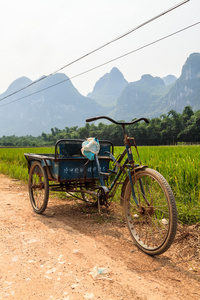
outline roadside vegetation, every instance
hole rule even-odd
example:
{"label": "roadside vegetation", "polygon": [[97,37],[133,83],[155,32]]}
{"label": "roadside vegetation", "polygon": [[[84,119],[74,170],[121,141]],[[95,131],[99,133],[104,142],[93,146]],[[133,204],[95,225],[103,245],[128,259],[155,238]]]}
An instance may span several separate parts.
{"label": "roadside vegetation", "polygon": [[[169,111],[168,114],[164,114],[157,118],[151,119],[149,123],[141,122],[127,127],[127,129],[129,136],[134,136],[138,145],[172,145],[188,143],[200,143],[200,111],[193,112],[192,108],[190,106],[186,106],[181,114],[173,110]],[[88,123],[83,127],[74,126],[70,128],[66,126],[63,130],[56,128],[51,128],[51,133],[42,133],[41,136],[36,137],[30,136],[21,137],[15,136],[4,136],[0,138],[0,147],[32,147],[53,146],[57,140],[62,138],[75,139],[91,137],[97,137],[100,139],[106,139],[112,141],[113,144],[118,146],[123,145],[123,136],[121,127],[114,124],[105,124],[100,122],[96,125],[93,123]]]}
{"label": "roadside vegetation", "polygon": [[[140,146],[138,147],[141,160],[143,165],[148,165],[148,167],[155,169],[161,173],[166,178],[173,190],[178,208],[179,217],[179,221],[185,224],[194,224],[200,222],[200,180],[199,176],[200,154],[200,145],[188,146],[182,146]],[[21,180],[27,183],[28,181],[28,172],[26,159],[23,154],[26,153],[54,153],[54,147],[46,147],[42,148],[0,148],[0,172],[13,178]],[[115,156],[116,156],[123,151],[123,147],[117,146],[119,147],[115,147]]]}

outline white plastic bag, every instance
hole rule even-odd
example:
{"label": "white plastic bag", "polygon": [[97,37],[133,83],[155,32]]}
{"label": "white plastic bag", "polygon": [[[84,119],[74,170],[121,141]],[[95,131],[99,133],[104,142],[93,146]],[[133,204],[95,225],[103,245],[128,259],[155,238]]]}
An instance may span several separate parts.
{"label": "white plastic bag", "polygon": [[82,147],[81,151],[83,155],[84,156],[85,156],[90,160],[94,160],[95,154],[98,154],[100,150],[100,146],[99,142],[97,138],[87,138],[87,140],[82,143]]}
{"label": "white plastic bag", "polygon": [[99,279],[104,279],[111,280],[111,278],[109,276],[110,272],[107,268],[99,267],[97,264],[92,270],[91,269],[89,274],[93,277],[94,280]]}

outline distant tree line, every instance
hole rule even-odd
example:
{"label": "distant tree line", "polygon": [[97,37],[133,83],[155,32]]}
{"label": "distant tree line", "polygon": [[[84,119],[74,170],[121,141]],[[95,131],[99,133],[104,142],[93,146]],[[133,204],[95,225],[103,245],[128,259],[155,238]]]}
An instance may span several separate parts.
{"label": "distant tree line", "polygon": [[[156,118],[152,118],[148,124],[144,122],[137,123],[133,125],[126,126],[127,132],[129,136],[134,136],[137,144],[140,145],[174,145],[178,143],[200,143],[200,110],[194,112],[190,106],[186,106],[181,114],[171,109],[168,113]],[[115,145],[123,145],[123,135],[121,127],[114,124],[105,124],[100,122],[97,126],[93,123],[88,123],[83,127],[73,126],[75,127],[65,127],[65,129],[51,128],[51,133],[42,133],[39,137],[28,136],[18,137],[14,135],[12,136],[3,136],[0,140],[0,147],[37,147],[50,146],[54,145],[57,140],[65,138],[68,139],[83,139],[89,137],[98,137],[98,139],[110,140]]]}

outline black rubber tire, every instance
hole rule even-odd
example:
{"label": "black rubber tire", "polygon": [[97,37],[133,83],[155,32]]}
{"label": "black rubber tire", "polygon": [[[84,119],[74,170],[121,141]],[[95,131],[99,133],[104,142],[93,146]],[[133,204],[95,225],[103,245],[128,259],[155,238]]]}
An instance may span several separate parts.
{"label": "black rubber tire", "polygon": [[46,171],[42,166],[40,162],[36,161],[34,161],[30,169],[29,176],[29,191],[30,201],[34,211],[39,214],[42,214],[45,210],[47,206],[48,202],[49,194],[49,184],[47,175]]}
{"label": "black rubber tire", "polygon": [[175,200],[173,193],[169,185],[163,176],[156,171],[149,168],[138,170],[134,176],[134,171],[132,174],[132,179],[136,198],[139,203],[139,208],[136,204],[132,196],[130,180],[127,181],[124,192],[124,205],[127,224],[131,235],[136,245],[145,253],[151,255],[158,255],[164,253],[171,245],[175,237],[177,226],[177,212]]}

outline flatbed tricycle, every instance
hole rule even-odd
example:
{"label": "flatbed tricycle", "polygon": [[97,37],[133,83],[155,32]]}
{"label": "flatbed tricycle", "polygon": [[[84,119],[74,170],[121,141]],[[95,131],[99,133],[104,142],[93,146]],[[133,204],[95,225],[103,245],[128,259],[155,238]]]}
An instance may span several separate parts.
{"label": "flatbed tricycle", "polygon": [[[128,137],[124,127],[142,121],[149,122],[146,118],[137,119],[131,122],[118,122],[106,116],[93,117],[85,121],[89,122],[101,119],[106,119],[122,127],[124,138],[125,149],[116,159],[114,156],[114,146],[110,141],[91,138],[87,141],[79,139],[60,139],[55,143],[55,154],[42,154],[24,153],[28,163],[29,181],[29,190],[30,200],[34,211],[39,214],[43,213],[47,207],[49,195],[49,190],[66,192],[79,199],[98,205],[99,213],[101,205],[108,207],[110,202],[114,196],[118,186],[121,186],[121,192],[120,203],[123,205],[128,228],[135,244],[143,251],[150,255],[157,255],[163,253],[169,248],[173,241],[176,233],[177,223],[177,212],[176,205],[173,193],[169,185],[165,179],[160,173],[141,164],[137,147],[133,137]],[[132,151],[131,143],[135,148],[140,163],[135,163]]]}

